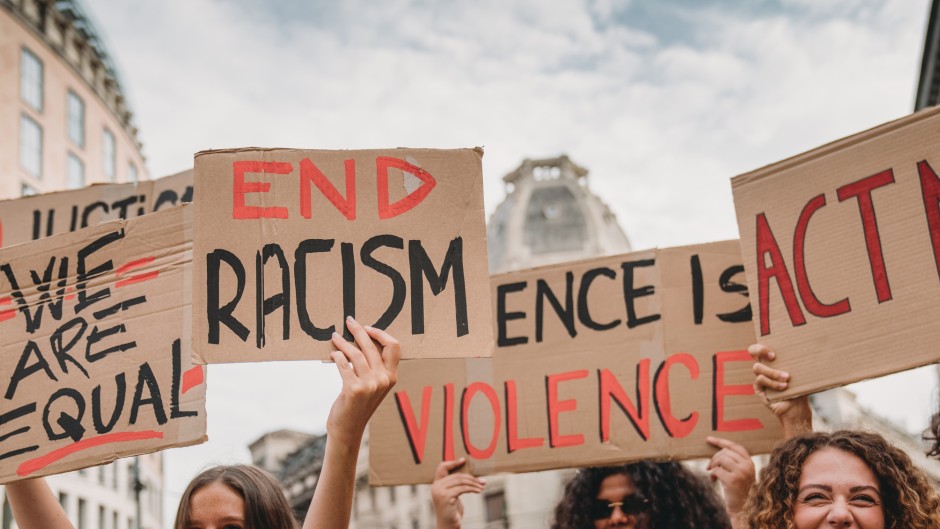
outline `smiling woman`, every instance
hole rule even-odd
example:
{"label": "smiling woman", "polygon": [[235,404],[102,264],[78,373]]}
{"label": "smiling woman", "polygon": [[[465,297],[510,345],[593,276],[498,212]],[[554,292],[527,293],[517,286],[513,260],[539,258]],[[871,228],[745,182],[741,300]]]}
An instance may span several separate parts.
{"label": "smiling woman", "polygon": [[840,431],[832,433],[811,433],[792,438],[775,450],[747,506],[748,526],[752,529],[806,529],[832,526],[865,529],[940,529],[940,498],[922,473],[904,452],[893,446],[877,434],[857,431]]}

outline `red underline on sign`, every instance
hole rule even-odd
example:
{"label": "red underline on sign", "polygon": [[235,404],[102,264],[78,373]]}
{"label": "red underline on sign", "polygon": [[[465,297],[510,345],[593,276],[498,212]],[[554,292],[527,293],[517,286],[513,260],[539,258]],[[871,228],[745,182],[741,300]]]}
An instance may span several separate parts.
{"label": "red underline on sign", "polygon": [[74,453],[106,444],[151,439],[162,439],[165,435],[161,432],[151,430],[138,432],[121,432],[103,435],[83,440],[53,451],[45,455],[24,462],[17,468],[17,474],[22,477],[28,476]]}
{"label": "red underline on sign", "polygon": [[[149,280],[155,278],[159,275],[159,270],[136,275],[117,281],[115,285],[117,287],[121,287],[126,285]],[[154,261],[156,257],[150,256],[127,263],[116,270],[115,275],[118,277],[122,277],[124,273],[134,269],[145,265]]]}

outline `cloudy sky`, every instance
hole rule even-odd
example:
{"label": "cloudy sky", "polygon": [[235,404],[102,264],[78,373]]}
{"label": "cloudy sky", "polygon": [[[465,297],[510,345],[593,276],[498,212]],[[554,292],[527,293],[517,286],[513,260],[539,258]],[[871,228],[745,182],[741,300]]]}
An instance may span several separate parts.
{"label": "cloudy sky", "polygon": [[[505,195],[500,178],[524,159],[566,154],[591,171],[590,186],[612,207],[636,249],[738,238],[728,178],[906,114],[912,110],[929,6],[926,0],[493,0],[344,1],[180,0],[152,1],[86,0],[121,68],[153,177],[189,168],[196,150],[242,146],[339,148],[483,146],[487,209],[490,213]],[[303,364],[212,367],[210,375],[209,444],[167,452],[169,513],[188,480],[204,465],[248,460],[246,445],[264,432],[284,427],[321,432],[328,407],[340,384],[331,365]],[[936,384],[932,371],[920,370],[855,387],[862,402],[916,430],[926,424]]]}

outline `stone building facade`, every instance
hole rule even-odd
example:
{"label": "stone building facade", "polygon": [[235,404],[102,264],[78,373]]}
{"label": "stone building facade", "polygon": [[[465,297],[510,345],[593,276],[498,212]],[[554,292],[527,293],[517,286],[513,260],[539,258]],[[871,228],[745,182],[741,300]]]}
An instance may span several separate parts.
{"label": "stone building facade", "polygon": [[[116,67],[92,21],[78,0],[0,0],[0,139],[0,199],[79,187],[97,182],[126,182],[149,178],[145,162]],[[106,465],[48,478],[49,483],[77,529],[163,529],[163,459],[160,453],[119,460]],[[16,526],[7,500],[0,486],[0,529],[10,529]]]}
{"label": "stone building facade", "polygon": [[118,71],[91,19],[78,0],[55,1],[45,0],[0,0],[0,99],[0,173],[0,197],[7,198],[79,187],[97,182],[124,182],[145,179],[148,175],[130,108],[120,82]]}

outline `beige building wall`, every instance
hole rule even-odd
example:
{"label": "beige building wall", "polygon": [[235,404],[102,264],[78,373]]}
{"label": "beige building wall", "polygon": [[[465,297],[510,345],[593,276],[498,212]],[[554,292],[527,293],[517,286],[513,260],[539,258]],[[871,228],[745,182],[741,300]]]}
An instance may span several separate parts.
{"label": "beige building wall", "polygon": [[[69,152],[84,165],[84,185],[100,182],[124,182],[133,180],[132,173],[136,169],[138,180],[149,179],[129,111],[117,81],[108,68],[100,41],[77,0],[0,0],[0,199],[19,197],[25,190],[41,193],[66,189]],[[49,477],[47,481],[77,529],[163,529],[167,525],[163,519],[163,454],[157,453],[119,460],[106,465]],[[20,157],[21,119],[24,115],[36,122],[42,129],[41,173],[36,177],[23,168]],[[41,104],[38,109],[28,103],[21,92],[22,60],[23,49],[29,50],[42,64]],[[71,140],[68,133],[68,94],[70,90],[84,102],[84,141],[81,145]],[[104,130],[109,130],[114,138],[114,178],[105,174]],[[0,486],[0,529],[16,529],[4,491]],[[137,479],[141,485],[139,521],[136,486]]]}
{"label": "beige building wall", "polygon": [[[67,18],[51,7],[40,8],[42,3],[34,0],[14,0],[14,9],[0,8],[0,92],[0,199],[21,196],[25,184],[39,193],[67,189],[67,159],[70,152],[84,163],[85,183],[130,181],[134,167],[140,180],[149,178],[133,127],[124,123],[130,114],[124,107],[123,97],[81,32],[66,22]],[[20,157],[20,131],[22,114],[39,124],[42,130],[41,174],[36,178],[22,167]],[[42,109],[36,110],[24,100],[20,87],[23,47],[33,53],[43,64]],[[68,136],[67,101],[69,89],[82,99],[85,109],[84,146],[74,143]],[[105,175],[104,130],[109,130],[115,139],[115,172],[113,180]]]}

